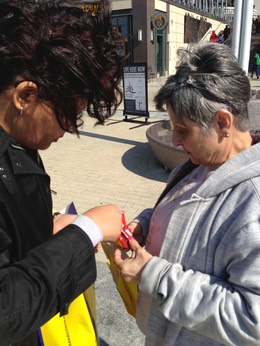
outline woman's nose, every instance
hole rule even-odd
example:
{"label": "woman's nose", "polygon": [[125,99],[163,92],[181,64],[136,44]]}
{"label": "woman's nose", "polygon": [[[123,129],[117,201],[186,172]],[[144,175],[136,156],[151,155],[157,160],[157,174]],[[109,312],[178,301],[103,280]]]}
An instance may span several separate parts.
{"label": "woman's nose", "polygon": [[177,146],[181,146],[182,145],[181,142],[181,136],[177,133],[179,132],[175,131],[177,132],[173,131],[172,136],[172,141],[173,145],[177,147]]}

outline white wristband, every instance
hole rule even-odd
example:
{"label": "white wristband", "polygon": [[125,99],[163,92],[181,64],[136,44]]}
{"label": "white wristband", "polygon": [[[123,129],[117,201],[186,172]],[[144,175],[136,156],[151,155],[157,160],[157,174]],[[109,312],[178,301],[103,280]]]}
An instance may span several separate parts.
{"label": "white wristband", "polygon": [[96,223],[88,217],[84,215],[80,215],[71,223],[74,224],[81,228],[88,236],[91,240],[93,244],[94,247],[100,242],[103,240],[103,235]]}

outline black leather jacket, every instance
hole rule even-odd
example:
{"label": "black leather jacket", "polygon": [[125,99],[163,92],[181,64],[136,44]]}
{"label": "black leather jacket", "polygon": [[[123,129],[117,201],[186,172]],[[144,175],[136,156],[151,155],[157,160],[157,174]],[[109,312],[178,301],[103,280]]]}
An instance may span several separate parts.
{"label": "black leather jacket", "polygon": [[50,178],[46,173],[37,151],[24,150],[0,128],[0,345],[4,346],[9,344],[23,346],[38,345],[35,330],[59,311],[65,314],[71,301],[93,283],[96,277],[96,269],[94,251],[91,241],[81,229],[74,225],[68,226],[56,235],[52,237],[52,203],[50,189]]}

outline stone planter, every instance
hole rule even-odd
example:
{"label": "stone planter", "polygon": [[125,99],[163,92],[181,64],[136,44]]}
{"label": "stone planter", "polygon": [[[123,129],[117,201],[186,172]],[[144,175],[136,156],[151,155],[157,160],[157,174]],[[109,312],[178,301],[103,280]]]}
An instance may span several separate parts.
{"label": "stone planter", "polygon": [[173,146],[172,141],[172,136],[171,125],[169,120],[165,120],[165,121],[154,124],[149,127],[146,132],[146,136],[153,152],[158,161],[163,165],[166,170],[171,170],[181,163],[187,160],[189,157],[184,151],[181,147],[177,147]]}

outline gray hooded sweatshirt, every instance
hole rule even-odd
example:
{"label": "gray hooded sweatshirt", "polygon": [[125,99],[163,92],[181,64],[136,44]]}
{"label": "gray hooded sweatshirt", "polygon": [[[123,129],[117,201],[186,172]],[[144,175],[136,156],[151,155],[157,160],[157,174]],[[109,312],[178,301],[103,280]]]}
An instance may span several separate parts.
{"label": "gray hooded sweatshirt", "polygon": [[[149,315],[147,326],[142,330],[142,316],[137,313],[137,322],[140,328],[146,335],[146,345],[177,346],[198,346],[234,345],[239,346],[260,345],[260,144],[256,144],[232,158],[215,170],[190,198],[181,202],[172,214],[161,249],[159,257],[153,257],[144,268],[139,286],[140,294],[147,295],[150,299],[147,309]],[[146,210],[138,218],[143,228],[148,230],[152,210]],[[177,167],[170,175],[174,176],[181,167]]]}

